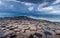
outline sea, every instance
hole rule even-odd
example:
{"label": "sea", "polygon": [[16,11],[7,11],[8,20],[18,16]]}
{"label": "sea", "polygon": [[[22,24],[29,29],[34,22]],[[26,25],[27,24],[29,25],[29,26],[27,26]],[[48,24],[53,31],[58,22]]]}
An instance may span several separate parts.
{"label": "sea", "polygon": [[21,16],[25,16],[35,19],[39,19],[51,21],[56,22],[60,22],[60,15],[54,14],[50,14],[38,13],[20,13],[22,12],[18,13],[19,12],[13,13],[14,12],[9,13],[5,12],[7,13],[3,12],[5,13],[0,13],[0,18],[3,17],[1,18],[8,17],[12,17]]}

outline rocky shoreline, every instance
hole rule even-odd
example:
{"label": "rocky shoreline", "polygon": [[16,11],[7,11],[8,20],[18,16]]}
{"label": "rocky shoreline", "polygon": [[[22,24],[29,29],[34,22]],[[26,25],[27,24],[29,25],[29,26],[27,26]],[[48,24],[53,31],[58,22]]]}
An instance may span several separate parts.
{"label": "rocky shoreline", "polygon": [[0,37],[3,38],[9,38],[7,37],[12,38],[60,38],[60,23],[56,22],[52,22],[44,20],[38,20],[26,17],[27,16],[21,16],[17,17],[12,17],[0,18]]}

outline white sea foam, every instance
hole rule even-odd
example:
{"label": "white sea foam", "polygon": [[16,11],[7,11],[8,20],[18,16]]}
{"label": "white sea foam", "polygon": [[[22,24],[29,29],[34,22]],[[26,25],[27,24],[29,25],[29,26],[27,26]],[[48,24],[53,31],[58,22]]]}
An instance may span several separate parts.
{"label": "white sea foam", "polygon": [[60,19],[56,18],[46,18],[40,17],[28,16],[28,17],[39,20],[42,19],[40,20],[45,20],[55,22],[60,22]]}

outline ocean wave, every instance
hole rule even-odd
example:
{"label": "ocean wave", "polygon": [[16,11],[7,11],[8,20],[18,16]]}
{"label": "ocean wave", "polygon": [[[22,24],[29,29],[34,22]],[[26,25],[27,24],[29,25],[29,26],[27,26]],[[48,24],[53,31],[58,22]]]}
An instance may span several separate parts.
{"label": "ocean wave", "polygon": [[49,18],[39,17],[29,16],[27,17],[39,20],[41,19],[44,20],[55,22],[60,22],[60,19],[58,18]]}

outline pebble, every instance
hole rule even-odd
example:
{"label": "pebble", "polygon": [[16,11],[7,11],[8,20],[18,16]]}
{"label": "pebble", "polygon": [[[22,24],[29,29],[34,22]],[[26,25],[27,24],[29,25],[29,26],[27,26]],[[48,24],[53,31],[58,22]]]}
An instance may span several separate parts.
{"label": "pebble", "polygon": [[60,30],[57,30],[55,31],[57,35],[60,35]]}

